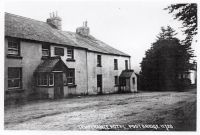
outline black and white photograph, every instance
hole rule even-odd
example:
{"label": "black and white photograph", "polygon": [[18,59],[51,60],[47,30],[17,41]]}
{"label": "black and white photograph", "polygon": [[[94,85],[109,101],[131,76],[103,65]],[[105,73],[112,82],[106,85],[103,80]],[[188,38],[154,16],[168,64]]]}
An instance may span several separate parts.
{"label": "black and white photograph", "polygon": [[122,1],[118,0],[102,1],[70,1],[66,0],[56,1],[49,0],[33,1],[8,0],[3,2],[1,13],[3,26],[1,40],[2,38],[2,55],[3,63],[1,92],[3,105],[3,116],[2,120],[4,132],[15,134],[15,131],[29,132],[40,131],[48,131],[52,132],[59,131],[92,131],[128,131],[133,135],[137,130],[141,133],[148,131],[158,133],[175,132],[197,133],[197,107],[197,59],[198,29],[197,25],[199,4],[195,1],[179,2],[181,1]]}

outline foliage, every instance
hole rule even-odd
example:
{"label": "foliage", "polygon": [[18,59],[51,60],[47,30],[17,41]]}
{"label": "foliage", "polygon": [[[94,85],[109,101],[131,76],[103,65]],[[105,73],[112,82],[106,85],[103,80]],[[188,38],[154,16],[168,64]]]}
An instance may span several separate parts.
{"label": "foliage", "polygon": [[165,10],[169,10],[169,13],[173,13],[174,15],[174,19],[176,19],[180,21],[182,21],[183,27],[187,28],[186,29],[184,32],[186,35],[185,44],[191,44],[193,37],[193,36],[197,34],[197,4],[195,3],[189,3],[185,4],[173,4],[169,6],[166,8],[165,9]]}
{"label": "foliage", "polygon": [[191,49],[186,45],[182,45],[179,39],[175,38],[176,33],[175,32],[172,28],[168,26],[167,28],[161,27],[161,33],[156,37],[158,38],[156,42],[152,44],[151,48],[150,49],[146,51],[145,57],[143,59],[141,63],[141,74],[140,72],[142,83],[142,88],[148,90],[175,90],[180,87],[178,86],[177,86],[179,79],[180,75],[186,73],[191,67],[191,63],[190,65],[189,60],[192,56],[193,57]]}

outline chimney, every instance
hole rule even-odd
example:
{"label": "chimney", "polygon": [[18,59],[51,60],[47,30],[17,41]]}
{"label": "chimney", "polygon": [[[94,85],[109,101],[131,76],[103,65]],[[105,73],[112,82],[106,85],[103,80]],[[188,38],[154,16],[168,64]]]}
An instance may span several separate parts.
{"label": "chimney", "polygon": [[89,27],[87,27],[87,21],[85,21],[84,23],[83,21],[83,26],[82,27],[78,27],[76,30],[76,33],[83,36],[88,36],[90,31]]}
{"label": "chimney", "polygon": [[50,13],[50,18],[47,19],[47,23],[51,26],[56,29],[61,30],[62,24],[61,25],[62,20],[57,14],[57,10],[56,13],[52,12],[54,13]]}

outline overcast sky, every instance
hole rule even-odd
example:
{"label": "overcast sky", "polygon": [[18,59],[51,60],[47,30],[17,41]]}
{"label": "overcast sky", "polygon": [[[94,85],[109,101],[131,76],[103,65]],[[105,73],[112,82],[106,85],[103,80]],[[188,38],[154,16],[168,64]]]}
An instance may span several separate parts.
{"label": "overcast sky", "polygon": [[138,71],[141,62],[146,50],[150,48],[151,44],[155,41],[156,37],[160,31],[161,26],[165,26],[169,25],[175,29],[179,33],[178,37],[182,39],[183,38],[182,33],[180,27],[182,27],[181,23],[173,19],[172,14],[168,14],[168,11],[162,10],[171,3],[162,1],[160,2],[139,2],[134,1],[124,2],[120,1],[116,2],[96,2],[86,2],[88,1],[80,2],[63,2],[44,1],[36,2],[13,2],[5,1],[5,11],[11,13],[30,18],[42,21],[47,21],[45,20],[49,17],[49,13],[52,12],[57,11],[59,16],[62,18],[62,29],[66,31],[71,31],[75,32],[76,28],[82,25],[83,21],[87,20],[90,28],[90,34],[115,48],[131,55],[131,62],[132,68]]}

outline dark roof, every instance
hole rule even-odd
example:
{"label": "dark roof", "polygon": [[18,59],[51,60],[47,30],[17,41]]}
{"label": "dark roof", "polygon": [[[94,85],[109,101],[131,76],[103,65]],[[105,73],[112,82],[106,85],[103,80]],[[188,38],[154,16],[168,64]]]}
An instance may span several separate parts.
{"label": "dark roof", "polygon": [[65,45],[83,48],[90,50],[88,51],[93,51],[102,53],[126,56],[130,57],[130,56],[112,47],[97,39],[90,35],[86,37],[87,36],[82,36],[73,32],[62,31],[57,29],[53,28],[45,22],[43,22],[28,18],[8,13],[5,13],[5,36],[16,37],[16,38],[27,39],[36,41],[47,42],[56,44]]}
{"label": "dark roof", "polygon": [[[45,60],[41,63],[39,65],[35,71],[36,72],[49,72],[53,71],[56,66],[58,63],[62,63],[62,65],[64,65],[67,69],[67,67],[61,59],[60,57],[53,57],[49,58]],[[61,67],[60,65],[59,67]]]}
{"label": "dark roof", "polygon": [[120,73],[120,77],[125,78],[130,78],[134,72],[134,70],[123,70],[121,74]]}

